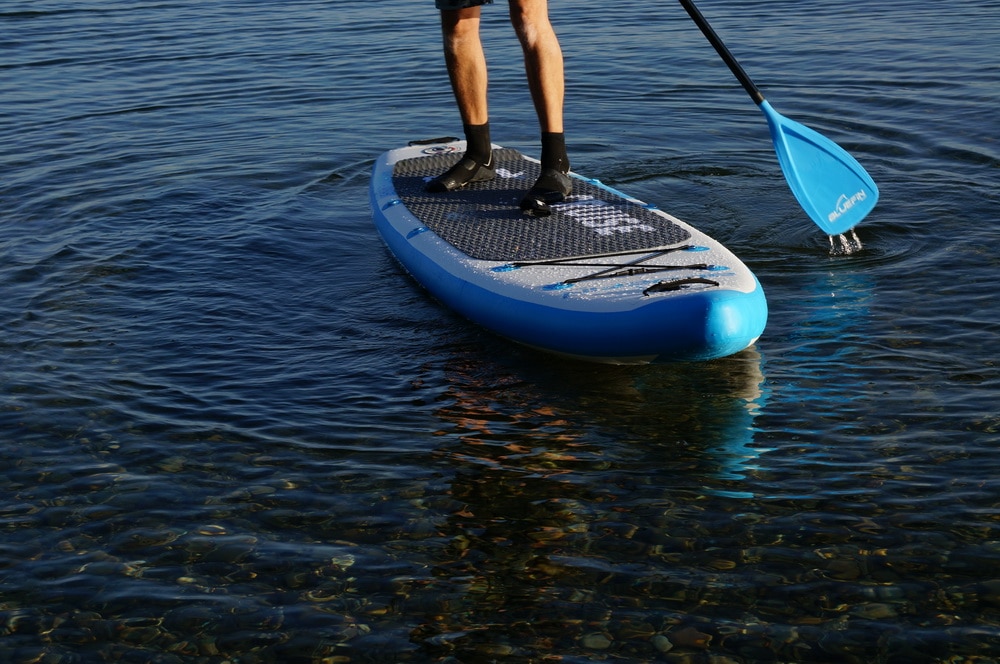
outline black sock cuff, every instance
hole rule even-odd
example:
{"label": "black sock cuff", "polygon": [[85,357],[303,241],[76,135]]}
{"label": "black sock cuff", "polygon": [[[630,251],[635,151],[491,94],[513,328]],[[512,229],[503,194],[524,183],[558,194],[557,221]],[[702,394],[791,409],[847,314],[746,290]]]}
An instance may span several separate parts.
{"label": "black sock cuff", "polygon": [[467,145],[466,155],[474,159],[480,163],[486,163],[489,161],[491,150],[490,126],[488,122],[484,124],[478,125],[463,124],[463,130],[465,134]]}
{"label": "black sock cuff", "polygon": [[570,165],[565,144],[565,136],[563,132],[542,132],[541,139],[542,146],[541,155],[542,168],[551,168],[564,173],[569,171]]}

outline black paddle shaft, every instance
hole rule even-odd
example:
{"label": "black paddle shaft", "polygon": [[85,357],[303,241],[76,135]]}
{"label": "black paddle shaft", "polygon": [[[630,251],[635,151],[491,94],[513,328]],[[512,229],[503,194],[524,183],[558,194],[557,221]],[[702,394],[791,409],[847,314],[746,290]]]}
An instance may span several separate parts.
{"label": "black paddle shaft", "polygon": [[682,5],[733,73],[756,104],[761,104],[765,99],[763,95],[699,10],[691,0],[678,0]]}

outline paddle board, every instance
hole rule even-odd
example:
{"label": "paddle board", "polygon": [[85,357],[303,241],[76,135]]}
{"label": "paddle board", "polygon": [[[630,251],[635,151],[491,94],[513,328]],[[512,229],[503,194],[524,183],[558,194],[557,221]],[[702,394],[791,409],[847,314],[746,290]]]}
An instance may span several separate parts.
{"label": "paddle board", "polygon": [[521,214],[518,202],[540,173],[540,163],[513,149],[494,146],[498,177],[448,193],[426,193],[426,182],[449,168],[464,154],[465,141],[438,139],[415,142],[380,155],[373,168],[370,195],[375,225],[385,244],[404,269],[437,300],[471,321],[515,342],[564,356],[605,363],[625,364],[708,360],[734,354],[753,344],[763,332],[767,316],[766,298],[756,277],[735,255],[711,237],[667,213],[604,184],[571,172],[573,191],[565,202],[556,204],[550,217],[538,218]]}

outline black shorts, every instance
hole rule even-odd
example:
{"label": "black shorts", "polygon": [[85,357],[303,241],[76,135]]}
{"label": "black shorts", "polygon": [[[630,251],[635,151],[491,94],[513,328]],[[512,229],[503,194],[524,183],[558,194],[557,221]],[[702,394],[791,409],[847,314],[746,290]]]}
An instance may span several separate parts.
{"label": "black shorts", "polygon": [[436,8],[440,10],[456,10],[487,4],[491,4],[493,0],[435,0]]}

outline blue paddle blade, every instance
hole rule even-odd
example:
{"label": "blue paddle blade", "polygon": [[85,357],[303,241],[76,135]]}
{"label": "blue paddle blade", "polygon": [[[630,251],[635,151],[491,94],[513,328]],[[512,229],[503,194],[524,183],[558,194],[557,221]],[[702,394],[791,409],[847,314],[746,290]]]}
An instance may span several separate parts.
{"label": "blue paddle blade", "polygon": [[779,162],[789,186],[801,206],[815,223],[829,235],[839,235],[848,231],[862,221],[875,206],[879,196],[877,186],[865,170],[853,157],[834,142],[811,129],[781,115],[765,100],[758,105],[766,117]]}

